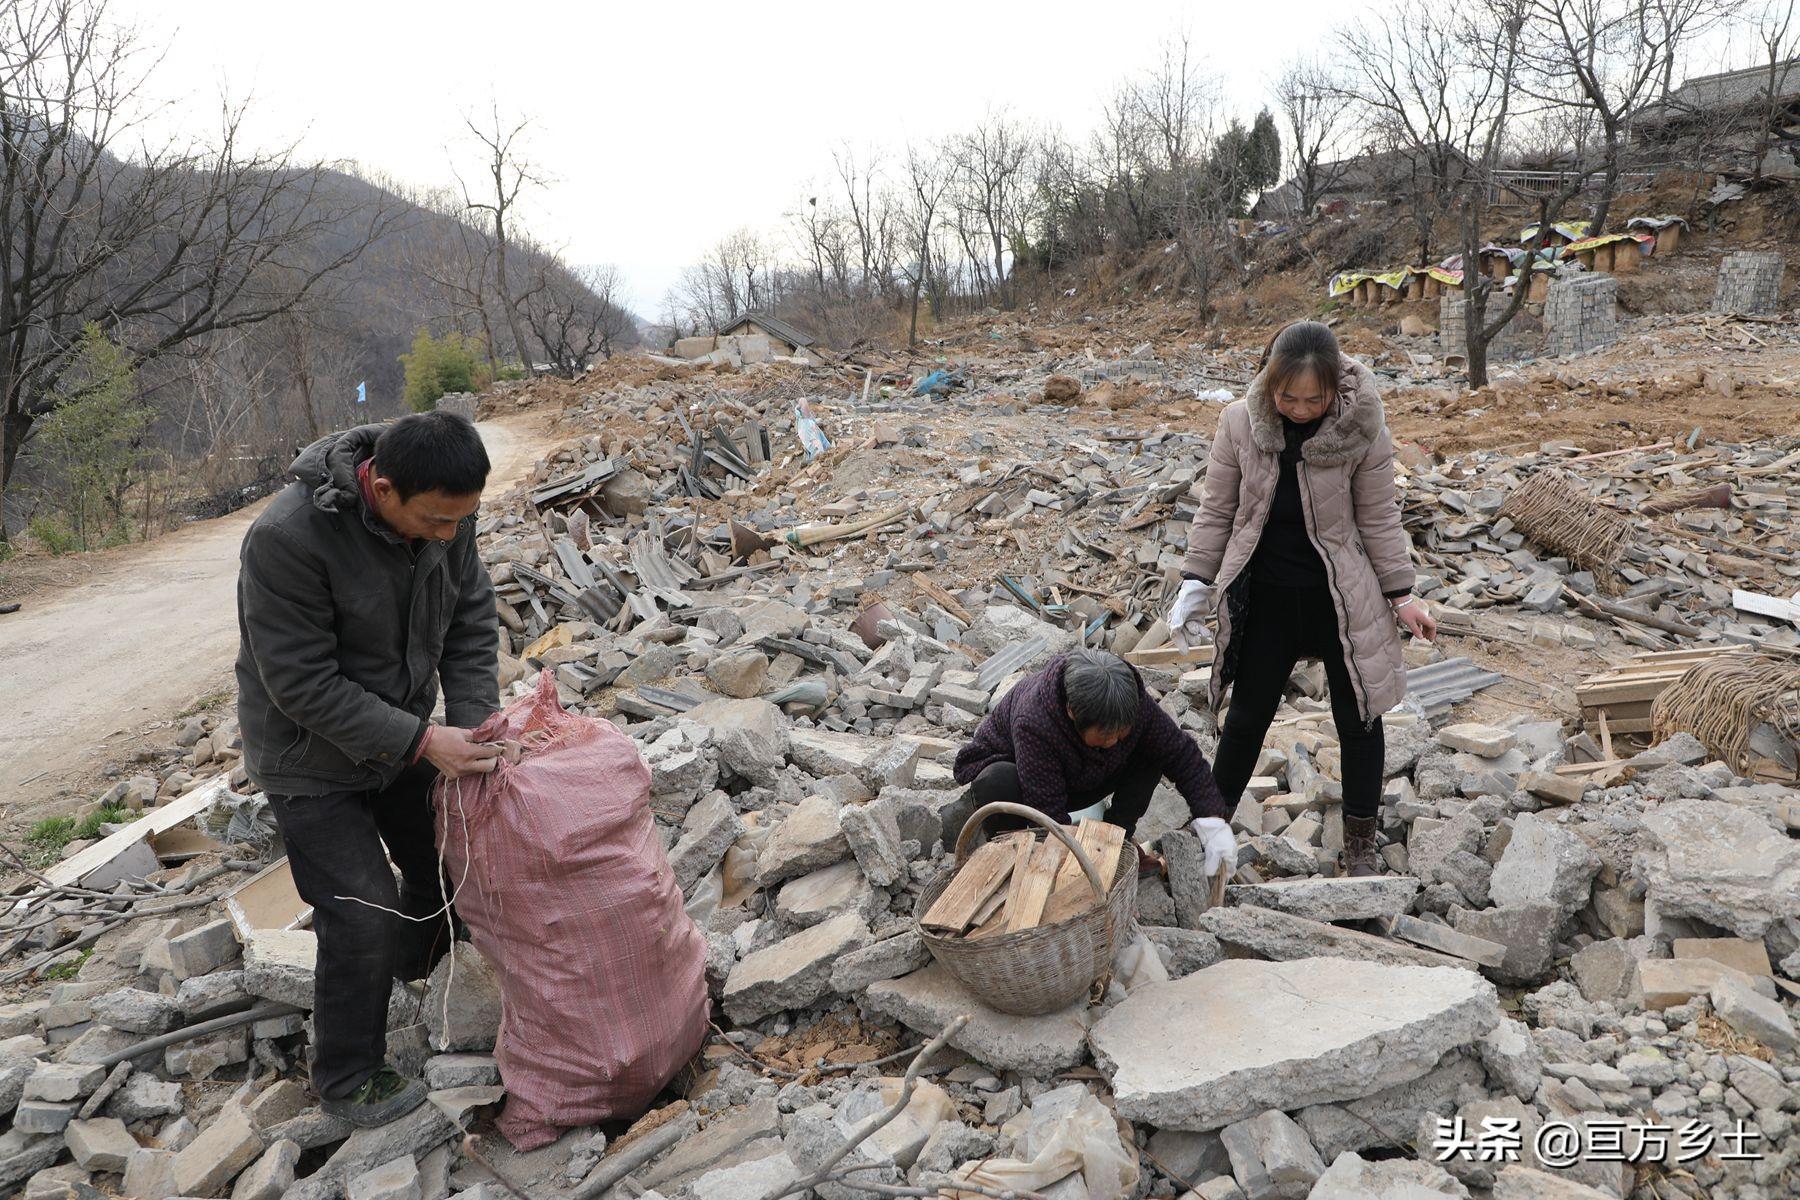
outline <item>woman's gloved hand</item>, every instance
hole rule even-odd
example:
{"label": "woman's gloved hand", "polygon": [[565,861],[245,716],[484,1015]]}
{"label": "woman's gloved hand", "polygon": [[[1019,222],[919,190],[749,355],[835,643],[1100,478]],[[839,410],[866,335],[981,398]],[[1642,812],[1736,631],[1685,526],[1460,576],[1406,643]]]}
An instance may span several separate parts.
{"label": "woman's gloved hand", "polygon": [[1204,852],[1204,872],[1209,879],[1215,876],[1222,865],[1229,864],[1234,871],[1237,864],[1237,841],[1226,820],[1219,818],[1196,818],[1190,826],[1194,833],[1201,838]]}
{"label": "woman's gloved hand", "polygon": [[1182,584],[1167,618],[1171,639],[1183,649],[1210,642],[1212,638],[1205,619],[1213,610],[1213,588],[1200,580],[1186,580]]}

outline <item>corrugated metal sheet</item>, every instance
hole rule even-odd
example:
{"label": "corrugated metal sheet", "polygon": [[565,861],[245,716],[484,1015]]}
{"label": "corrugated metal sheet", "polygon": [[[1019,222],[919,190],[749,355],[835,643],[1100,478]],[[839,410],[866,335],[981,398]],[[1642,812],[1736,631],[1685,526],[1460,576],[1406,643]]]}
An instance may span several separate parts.
{"label": "corrugated metal sheet", "polygon": [[991,657],[978,668],[978,680],[980,688],[990,692],[1006,678],[1048,648],[1048,641],[1040,636],[1024,642],[1010,644]]}

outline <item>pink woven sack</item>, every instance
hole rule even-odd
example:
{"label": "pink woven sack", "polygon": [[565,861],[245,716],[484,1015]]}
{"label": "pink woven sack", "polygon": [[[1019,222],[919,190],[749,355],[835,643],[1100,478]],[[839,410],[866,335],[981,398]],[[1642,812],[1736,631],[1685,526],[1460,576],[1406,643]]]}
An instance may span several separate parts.
{"label": "pink woven sack", "polygon": [[521,759],[484,776],[439,781],[434,790],[438,837],[458,912],[471,928],[475,946],[500,977],[504,1011],[495,1054],[508,1098],[498,1128],[521,1151],[548,1144],[565,1128],[640,1115],[660,1090],[699,1052],[711,1019],[704,976],[707,942],[688,915],[649,810],[650,775],[633,741],[611,724],[562,710],[551,671],[544,671],[535,691],[489,719],[476,733],[477,740],[517,739],[526,745]]}

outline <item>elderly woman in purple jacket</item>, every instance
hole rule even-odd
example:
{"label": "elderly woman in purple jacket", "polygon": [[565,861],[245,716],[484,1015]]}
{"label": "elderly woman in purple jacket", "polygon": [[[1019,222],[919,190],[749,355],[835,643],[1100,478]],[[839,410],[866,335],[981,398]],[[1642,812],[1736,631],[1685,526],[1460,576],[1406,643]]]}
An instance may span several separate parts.
{"label": "elderly woman in purple jacket", "polygon": [[1236,842],[1225,818],[1228,811],[1201,749],[1148,694],[1136,670],[1122,659],[1104,651],[1080,648],[1057,658],[1006,693],[955,759],[954,779],[969,786],[968,799],[976,807],[997,801],[1019,802],[1067,824],[1071,813],[1111,798],[1106,820],[1131,831],[1144,814],[1159,783],[1167,777],[1182,794],[1205,847],[1207,875],[1215,873],[1221,863],[1235,862]]}

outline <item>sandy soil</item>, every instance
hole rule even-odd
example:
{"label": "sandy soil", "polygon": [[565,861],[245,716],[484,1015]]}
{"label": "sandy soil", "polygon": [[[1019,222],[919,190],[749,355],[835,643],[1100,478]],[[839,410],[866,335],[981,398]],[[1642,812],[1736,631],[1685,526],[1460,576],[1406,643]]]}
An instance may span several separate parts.
{"label": "sandy soil", "polygon": [[[205,702],[224,703],[230,696],[238,637],[234,604],[238,551],[243,533],[266,501],[216,520],[201,522],[154,541],[110,551],[76,567],[37,573],[35,593],[16,592],[9,598],[24,600],[22,612],[0,618],[0,705],[0,814],[10,818],[59,798],[87,800],[100,765],[128,761],[141,746],[164,743],[175,715]],[[496,496],[531,471],[549,443],[540,418],[513,416],[480,425],[494,467],[487,494]]]}

